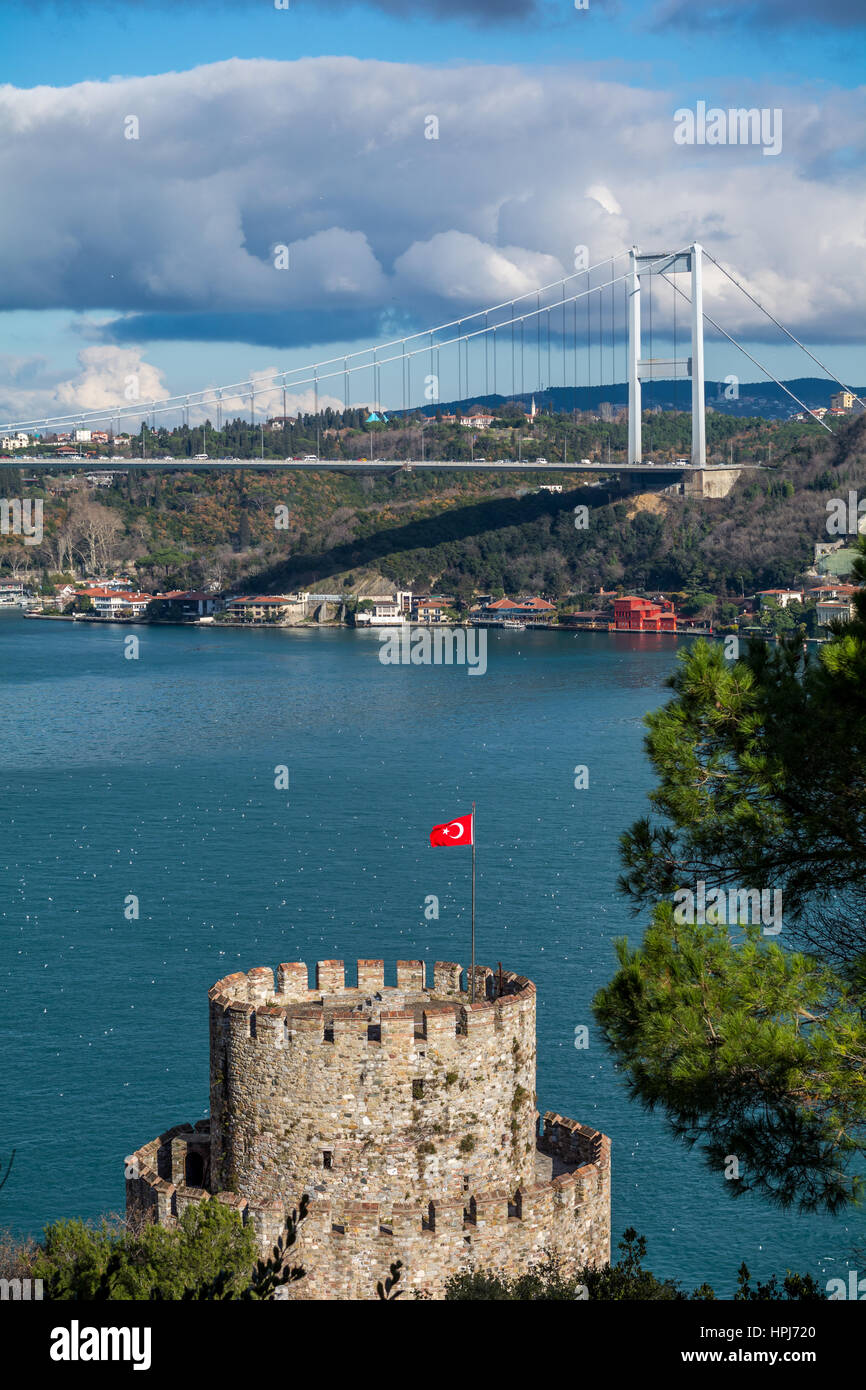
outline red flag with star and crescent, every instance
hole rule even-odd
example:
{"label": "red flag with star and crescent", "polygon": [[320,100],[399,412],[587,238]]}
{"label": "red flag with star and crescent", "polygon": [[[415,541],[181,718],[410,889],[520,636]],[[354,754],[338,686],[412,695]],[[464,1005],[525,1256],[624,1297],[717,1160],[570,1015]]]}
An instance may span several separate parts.
{"label": "red flag with star and crescent", "polygon": [[434,826],[430,834],[430,842],[433,847],[442,846],[473,845],[473,814],[469,813],[450,822]]}

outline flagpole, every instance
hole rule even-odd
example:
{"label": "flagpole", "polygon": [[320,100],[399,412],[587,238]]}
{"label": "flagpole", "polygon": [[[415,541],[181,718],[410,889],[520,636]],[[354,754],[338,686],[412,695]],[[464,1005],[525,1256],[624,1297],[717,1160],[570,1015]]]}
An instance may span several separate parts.
{"label": "flagpole", "polygon": [[472,886],[471,909],[471,987],[470,1002],[474,1004],[475,1000],[475,897],[476,863],[475,811],[475,801],[472,805]]}

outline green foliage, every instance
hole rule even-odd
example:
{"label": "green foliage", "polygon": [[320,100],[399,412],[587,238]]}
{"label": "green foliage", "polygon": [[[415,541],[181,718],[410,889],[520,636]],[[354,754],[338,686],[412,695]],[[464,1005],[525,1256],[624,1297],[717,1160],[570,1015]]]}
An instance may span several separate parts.
{"label": "green foliage", "polygon": [[[700,1147],[710,1167],[722,1178],[726,1155],[740,1159],[741,1178],[724,1183],[732,1197],[748,1190],[782,1206],[837,1211],[862,1195],[861,1165],[866,1146],[866,1094],[862,1082],[866,1048],[866,884],[862,871],[866,850],[866,593],[860,591],[856,620],[813,658],[804,657],[799,637],[772,650],[759,642],[731,666],[719,648],[700,642],[681,656],[670,704],[648,716],[647,749],[659,780],[649,799],[660,820],[641,819],[621,838],[625,872],[619,883],[637,911],[652,908],[652,920],[639,949],[618,943],[619,972],[594,1000],[594,1009],[636,1099],[664,1113],[675,1134]],[[736,923],[677,924],[670,898],[703,882],[709,889],[762,889],[782,895],[782,934],[772,941]],[[866,578],[866,541],[861,541],[857,577]]]}
{"label": "green foliage", "polygon": [[747,1266],[743,1262],[738,1273],[738,1288],[732,1301],[827,1301],[829,1295],[818,1284],[812,1275],[802,1275],[788,1271],[780,1287],[777,1276],[773,1275],[770,1280],[752,1287],[750,1273]]}
{"label": "green foliage", "polygon": [[[815,422],[779,422],[708,415],[709,450],[727,456],[732,442],[735,462],[765,457],[769,442],[785,473],[746,474],[722,502],[665,495],[662,512],[634,511],[615,478],[593,488],[583,486],[579,470],[538,479],[563,483],[562,495],[527,492],[525,476],[404,472],[391,475],[239,472],[232,474],[134,472],[100,492],[100,504],[117,512],[126,530],[115,547],[119,559],[144,554],[138,571],[151,587],[200,587],[215,580],[222,586],[272,592],[319,586],[366,570],[398,586],[439,588],[465,603],[474,593],[540,593],[556,602],[576,593],[596,594],[599,586],[721,596],[784,584],[812,560],[812,540],[825,532],[825,493],[866,481],[866,420],[845,422],[832,443],[817,438]],[[516,460],[521,437],[525,456],[602,458],[625,447],[624,425],[573,413],[539,416],[530,428],[522,415],[484,435],[486,457]],[[264,433],[265,459],[315,452],[318,429],[324,454],[354,460],[368,454],[369,433],[362,428],[364,411],[325,412]],[[686,412],[646,413],[647,437],[657,461],[682,454],[691,422]],[[209,454],[242,458],[260,454],[261,432],[240,418],[206,434]],[[418,456],[422,421],[416,416],[390,419],[376,447],[398,460]],[[426,454],[469,461],[473,431],[426,420]],[[201,449],[202,429],[147,432],[147,455],[187,457]],[[54,500],[46,516],[46,546],[63,528],[75,540],[62,500]],[[291,530],[276,532],[272,520],[276,503],[290,504]],[[586,530],[575,529],[573,507],[587,504],[591,522]]]}
{"label": "green foliage", "polygon": [[726,927],[676,925],[671,904],[660,905],[638,951],[618,942],[619,969],[612,983],[596,995],[595,1012],[627,1075],[632,1095],[649,1108],[663,1107],[674,1134],[692,1144],[700,1143],[709,1167],[722,1176],[729,1154],[738,1157],[742,1177],[725,1183],[732,1197],[755,1191],[783,1206],[837,1210],[860,1191],[860,1179],[843,1171],[843,1162],[863,1151],[863,1095],[861,1063],[866,1037],[858,999],[815,959],[763,942],[758,927],[731,934]]}
{"label": "green foliage", "polygon": [[104,1222],[95,1229],[79,1220],[58,1221],[46,1227],[42,1245],[33,1262],[33,1275],[45,1281],[45,1297],[54,1300],[133,1300],[156,1299],[178,1300],[193,1297],[242,1297],[250,1286],[255,1247],[252,1227],[243,1227],[233,1209],[214,1199],[188,1207],[173,1230],[156,1225],[146,1225],[137,1233],[114,1229]]}
{"label": "green foliage", "polygon": [[[688,1295],[672,1279],[661,1279],[645,1268],[646,1240],[630,1227],[619,1243],[620,1259],[615,1265],[587,1266],[566,1276],[559,1258],[549,1253],[527,1273],[514,1277],[477,1271],[452,1276],[445,1285],[445,1299],[451,1301],[704,1301],[716,1299],[713,1289],[705,1283]],[[811,1276],[787,1273],[781,1291],[774,1276],[767,1284],[751,1289],[748,1270],[743,1266],[740,1272],[740,1290],[734,1298],[826,1299]]]}
{"label": "green foliage", "polygon": [[715,608],[716,600],[714,595],[704,592],[698,592],[687,597],[680,605],[680,611],[686,616],[694,616],[706,610],[711,610]]}

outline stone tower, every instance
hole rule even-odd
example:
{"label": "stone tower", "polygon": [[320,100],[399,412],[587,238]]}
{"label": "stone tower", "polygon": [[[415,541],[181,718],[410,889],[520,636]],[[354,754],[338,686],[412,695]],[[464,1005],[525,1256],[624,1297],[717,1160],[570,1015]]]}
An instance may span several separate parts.
{"label": "stone tower", "polygon": [[403,1262],[402,1288],[440,1296],[448,1275],[474,1267],[517,1274],[548,1251],[558,1251],[567,1269],[608,1260],[610,1249],[610,1163],[607,1137],[552,1112],[539,1119],[535,1106],[535,986],[524,977],[477,968],[475,1004],[470,1003],[459,964],[437,962],[426,985],[422,961],[397,961],[395,985],[385,985],[383,961],[359,960],[356,985],[347,985],[342,961],[318,962],[314,989],[302,962],[267,968],[227,976],[210,990],[211,1120],[172,1129],[127,1159],[127,1210],[130,1218],[172,1225],[188,1204],[217,1196],[253,1224],[261,1252],[267,1252],[283,1228],[285,1213],[309,1193],[310,1209],[291,1259],[305,1267],[306,1278],[291,1288],[294,1298],[369,1299],[395,1259]]}

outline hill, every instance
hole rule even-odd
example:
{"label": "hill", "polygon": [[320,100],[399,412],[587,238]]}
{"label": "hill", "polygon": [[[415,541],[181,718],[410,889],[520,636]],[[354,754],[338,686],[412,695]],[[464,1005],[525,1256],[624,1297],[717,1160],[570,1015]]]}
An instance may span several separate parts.
{"label": "hill", "polygon": [[[45,537],[31,548],[12,535],[0,536],[0,565],[17,572],[65,573],[125,568],[147,588],[213,585],[271,592],[313,587],[332,592],[361,593],[385,580],[422,590],[440,588],[469,598],[473,591],[540,592],[555,600],[608,588],[703,590],[726,595],[788,583],[812,561],[815,542],[826,538],[826,501],[866,484],[866,416],[839,421],[830,437],[812,422],[733,421],[710,416],[727,438],[726,454],[772,457],[773,468],[745,474],[724,501],[697,500],[612,480],[590,484],[578,472],[548,475],[564,492],[530,491],[521,474],[411,473],[399,468],[389,476],[238,471],[215,474],[120,473],[110,487],[94,488],[80,475],[45,479]],[[563,423],[551,416],[534,431],[534,447],[551,455]],[[671,413],[654,418],[680,449],[688,437],[688,417]],[[575,423],[597,455],[604,441],[623,426]],[[275,527],[276,507],[288,508],[288,529]],[[575,505],[588,508],[586,530],[575,525]],[[6,495],[24,495],[10,471]]]}

